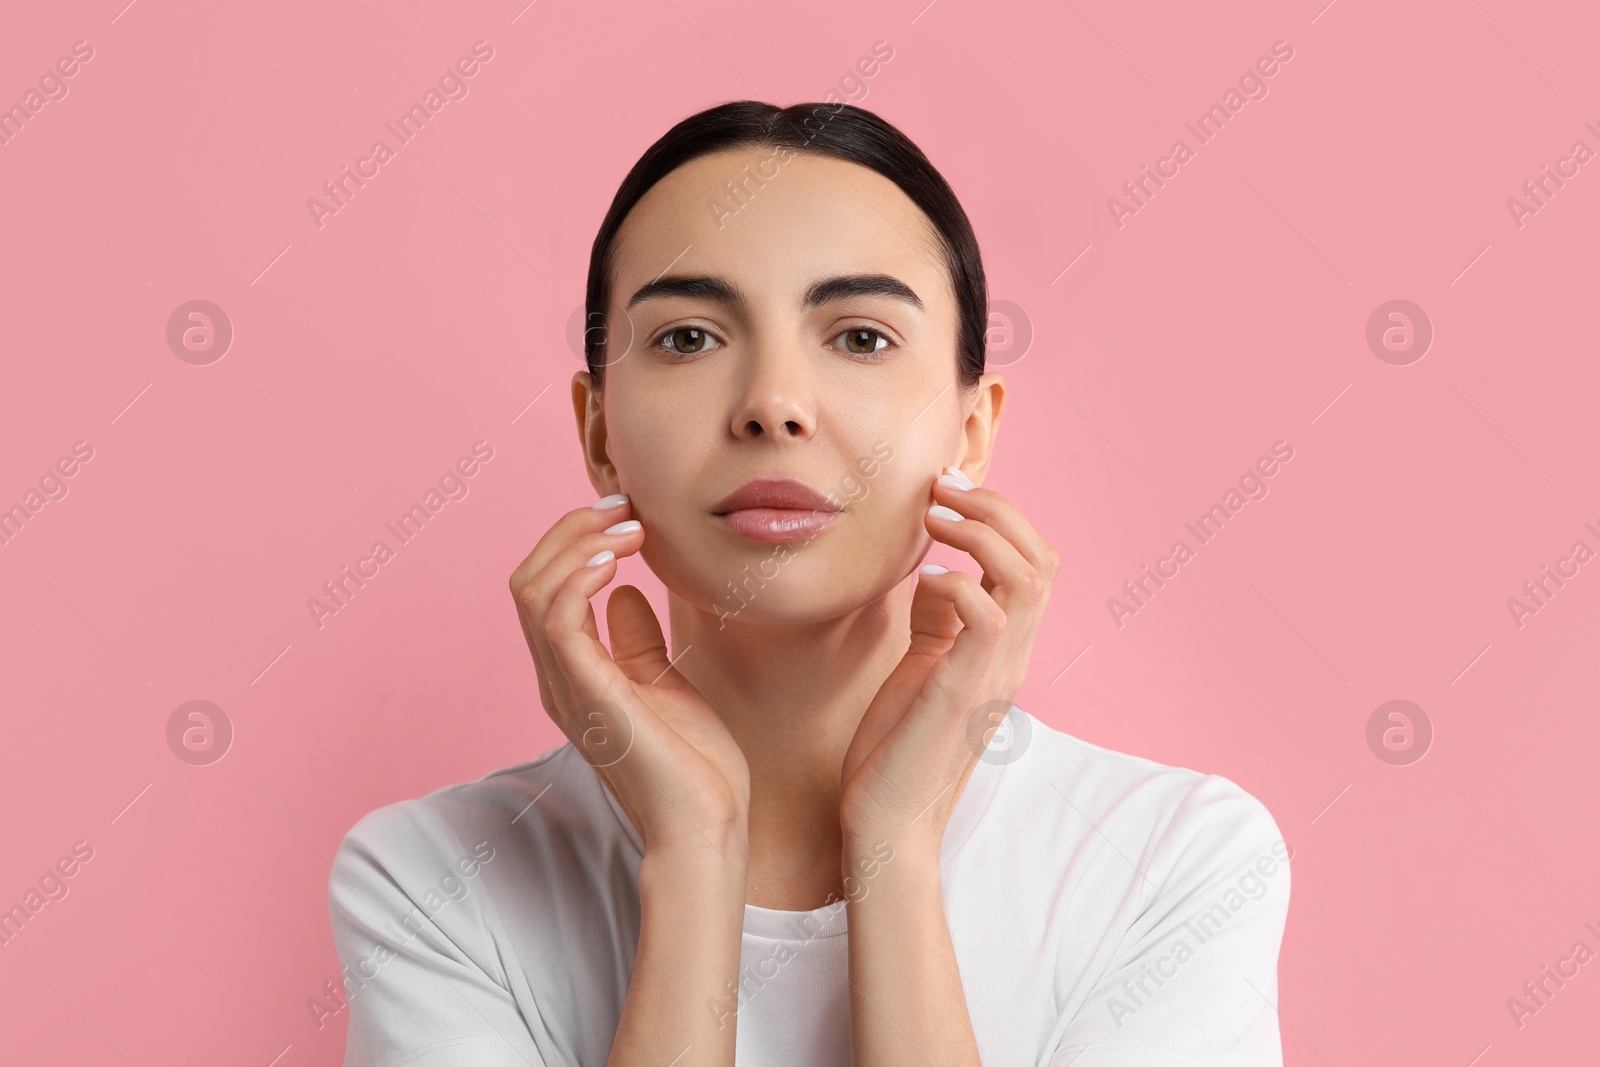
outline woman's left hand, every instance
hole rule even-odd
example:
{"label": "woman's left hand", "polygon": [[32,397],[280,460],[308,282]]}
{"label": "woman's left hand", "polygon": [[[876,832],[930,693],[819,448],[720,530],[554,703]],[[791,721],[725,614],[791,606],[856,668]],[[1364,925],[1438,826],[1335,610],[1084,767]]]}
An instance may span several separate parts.
{"label": "woman's left hand", "polygon": [[[968,552],[982,568],[982,581],[963,571],[919,575],[910,611],[910,647],[869,705],[846,752],[841,774],[841,825],[847,840],[886,840],[937,856],[944,829],[977,760],[1026,679],[1031,650],[1060,563],[1058,554],[1001,494],[984,488],[960,489],[940,479],[932,485],[935,504],[923,521],[934,539]],[[938,517],[940,504],[964,516],[960,521]],[[953,466],[960,482],[972,484]]]}

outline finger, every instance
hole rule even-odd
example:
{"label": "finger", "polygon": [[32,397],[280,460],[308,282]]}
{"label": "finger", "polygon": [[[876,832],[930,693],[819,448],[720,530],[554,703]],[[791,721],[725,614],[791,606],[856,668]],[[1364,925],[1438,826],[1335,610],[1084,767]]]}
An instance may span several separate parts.
{"label": "finger", "polygon": [[517,616],[532,658],[538,684],[541,704],[547,712],[553,716],[558,712],[549,676],[551,670],[548,654],[541,639],[535,636],[530,610],[523,604],[521,597],[522,589],[512,580],[511,591],[517,610]]}
{"label": "finger", "polygon": [[612,659],[630,680],[639,684],[675,684],[685,681],[670,661],[665,637],[658,619],[644,594],[636,586],[624,585],[613,590],[607,602],[607,617]]}
{"label": "finger", "polygon": [[[883,737],[898,727],[909,743],[920,745],[928,767],[940,767],[963,784],[978,756],[969,735],[970,710],[993,698],[993,694],[981,692],[991,672],[988,668],[1005,633],[1005,614],[973,575],[954,570],[936,574],[923,571],[919,577],[912,604],[913,646],[926,650],[945,650],[934,659],[926,659],[909,650],[884,688],[893,688],[902,696],[888,702],[898,709],[869,722],[865,716],[858,730],[858,742],[866,732],[864,752],[871,751]],[[939,697],[926,701],[914,699],[916,693],[932,691]]]}
{"label": "finger", "polygon": [[968,517],[957,508],[937,504],[925,515],[925,525],[935,539],[967,551],[983,569],[983,587],[1010,616],[1026,614],[1033,616],[1041,613],[1050,585],[1020,551],[998,531],[981,520]]}
{"label": "finger", "polygon": [[557,708],[552,687],[547,676],[547,668],[540,663],[540,656],[537,650],[531,649],[533,656],[541,703],[547,712],[554,713]]}
{"label": "finger", "polygon": [[[553,669],[551,681],[566,715],[575,715],[579,706],[588,701],[607,700],[617,703],[628,680],[598,639],[590,598],[615,576],[616,560],[613,556],[595,565],[580,566],[567,574],[553,595],[537,628]],[[581,729],[584,723],[569,724]]]}
{"label": "finger", "polygon": [[[612,558],[576,569],[558,589],[544,618],[543,633],[556,668],[555,675],[566,687],[564,708],[569,721],[563,730],[626,805],[642,803],[629,783],[635,773],[643,775],[642,781],[657,781],[683,759],[683,744],[647,704],[635,698],[631,688],[634,683],[594,634],[591,598],[615,576],[616,560]],[[641,605],[650,622],[629,615],[639,607],[624,607],[619,623],[626,642],[632,642],[635,657],[641,653],[638,644],[649,641],[649,632],[661,633],[646,601]],[[618,591],[623,606],[644,595],[631,586]],[[617,767],[625,756],[636,772]],[[620,603],[616,593],[610,602]]]}
{"label": "finger", "polygon": [[933,490],[935,501],[953,508],[969,518],[975,518],[997,531],[1020,552],[1047,581],[1053,581],[1059,570],[1060,556],[1015,505],[997,491],[977,487],[964,490],[958,489],[936,479]]}
{"label": "finger", "polygon": [[946,575],[956,573],[950,570],[940,574],[919,571],[918,580],[914,589],[910,612],[911,645],[908,651],[934,660],[950,649],[962,625],[950,591],[951,584]]}
{"label": "finger", "polygon": [[[535,574],[550,565],[554,558],[577,538],[625,520],[635,518],[630,501],[622,493],[600,499],[594,504],[573,509],[561,516],[545,533],[526,557],[516,567],[510,579],[514,587],[524,584]],[[616,503],[616,496],[622,496],[622,503]],[[603,508],[596,504],[606,504]]]}
{"label": "finger", "polygon": [[961,620],[955,607],[953,572],[936,575],[919,571],[910,609],[910,646],[880,690],[880,696],[889,699],[873,700],[858,725],[845,761],[846,771],[851,771],[902,719],[915,694],[921,690],[930,671],[950,671],[940,660],[954,643],[961,630]]}
{"label": "finger", "polygon": [[[969,705],[971,692],[988,673],[987,669],[1008,628],[1007,614],[990,593],[984,590],[973,575],[953,569],[940,574],[920,573],[912,605],[913,646],[940,650],[932,668],[931,682],[953,708]],[[953,626],[951,616],[961,624],[958,629]]]}
{"label": "finger", "polygon": [[534,655],[536,667],[544,679],[547,655],[538,632],[538,623],[548,599],[549,589],[528,588],[535,576],[543,572],[562,551],[568,548],[575,539],[631,517],[631,505],[622,494],[604,497],[587,507],[574,509],[561,516],[540,539],[532,551],[516,567],[509,579],[509,587],[518,607],[519,618],[525,637]]}
{"label": "finger", "polygon": [[[559,588],[571,574],[603,551],[610,551],[617,556],[631,555],[643,546],[643,528],[634,520],[583,533],[581,528],[586,524],[593,526],[605,519],[588,519],[579,515],[568,532],[568,540],[557,548],[543,567],[523,577],[521,586],[515,592],[525,634],[543,665],[548,666],[548,646],[541,625]],[[598,631],[591,613],[582,626],[598,641]],[[616,533],[607,533],[617,525],[632,527]],[[575,512],[560,520],[565,523]]]}

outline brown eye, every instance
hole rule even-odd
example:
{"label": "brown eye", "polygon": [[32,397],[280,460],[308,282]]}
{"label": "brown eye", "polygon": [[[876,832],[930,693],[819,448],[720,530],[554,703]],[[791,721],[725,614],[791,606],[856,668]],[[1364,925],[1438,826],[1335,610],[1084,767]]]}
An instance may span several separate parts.
{"label": "brown eye", "polygon": [[714,340],[708,332],[696,327],[688,326],[674,329],[664,334],[656,343],[663,344],[669,351],[683,355],[699,354],[714,347]]}
{"label": "brown eye", "polygon": [[879,330],[863,327],[856,327],[845,331],[840,336],[845,339],[846,349],[854,355],[875,355],[888,345],[888,340]]}

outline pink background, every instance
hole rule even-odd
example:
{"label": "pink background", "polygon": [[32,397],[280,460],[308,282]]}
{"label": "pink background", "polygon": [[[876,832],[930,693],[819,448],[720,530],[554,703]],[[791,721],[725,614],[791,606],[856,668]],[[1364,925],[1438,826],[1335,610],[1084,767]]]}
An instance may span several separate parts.
{"label": "pink background", "polygon": [[[346,1017],[318,1029],[306,1002],[339,973],[325,914],[329,858],[345,830],[371,808],[529,758],[563,740],[543,712],[505,581],[557,514],[593,498],[577,455],[566,382],[581,362],[568,341],[594,233],[616,185],[640,152],[678,118],[725,99],[820,100],[882,39],[895,53],[852,98],[903,128],[950,179],[980,234],[993,298],[1016,304],[1034,332],[1026,353],[997,333],[994,363],[1012,385],[994,479],[1067,557],[1019,704],[1051,724],[1102,745],[1229,776],[1266,802],[1296,853],[1279,1006],[1288,1065],[1593,1063],[1600,962],[1590,962],[1519,1029],[1505,1002],[1600,924],[1596,689],[1600,562],[1590,562],[1519,628],[1506,602],[1581,539],[1600,551],[1593,324],[1600,162],[1590,162],[1519,228],[1506,202],[1600,125],[1594,7],[1505,3],[1076,4],[613,2],[177,4],[9,4],[0,44],[0,103],[16,102],[79,39],[95,54],[0,152],[4,234],[0,506],[15,504],[81,439],[94,455],[0,552],[5,740],[0,756],[0,906],[11,907],[80,839],[95,855],[0,953],[6,1060],[81,1064],[339,1064]],[[456,99],[319,230],[306,204],[404,110],[479,39],[495,51]],[[305,604],[480,439],[495,458],[321,630]],[[1119,628],[1106,604],[1280,439],[1295,455],[1213,541]],[[203,767],[178,760],[165,733],[174,708],[196,698],[220,705],[236,732],[224,759]],[[213,300],[233,323],[232,347],[207,367],[180,361],[165,340],[169,316],[192,299]],[[1368,317],[1394,298],[1420,304],[1436,334],[1420,361],[1391,366],[1366,344]],[[1435,730],[1425,759],[1393,766],[1368,747],[1367,719],[1390,699],[1415,701]],[[1280,39],[1295,53],[1209,145],[1184,130]],[[1106,203],[1182,136],[1196,155],[1120,229]],[[664,608],[655,579],[633,558],[620,571]]]}

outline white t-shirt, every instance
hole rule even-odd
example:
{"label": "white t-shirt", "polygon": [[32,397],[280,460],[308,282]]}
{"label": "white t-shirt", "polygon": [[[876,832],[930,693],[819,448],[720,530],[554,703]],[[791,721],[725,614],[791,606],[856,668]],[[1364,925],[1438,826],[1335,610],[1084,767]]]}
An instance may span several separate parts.
{"label": "white t-shirt", "polygon": [[[990,1067],[1151,1067],[1155,1065],[1282,1067],[1275,972],[1290,897],[1289,850],[1265,806],[1226,778],[1168,766],[1094,746],[1048,726],[1014,705],[963,789],[942,840],[942,898],[981,1060]],[[642,845],[629,819],[580,753],[568,743],[529,761],[370,812],[347,833],[333,862],[328,900],[350,1016],[345,1067],[600,1067],[606,1063],[629,983],[640,923],[637,877]],[[707,1011],[736,1025],[738,1067],[829,1067],[850,1063],[846,903],[842,900],[805,913],[746,906],[737,1015],[708,1004]]]}

